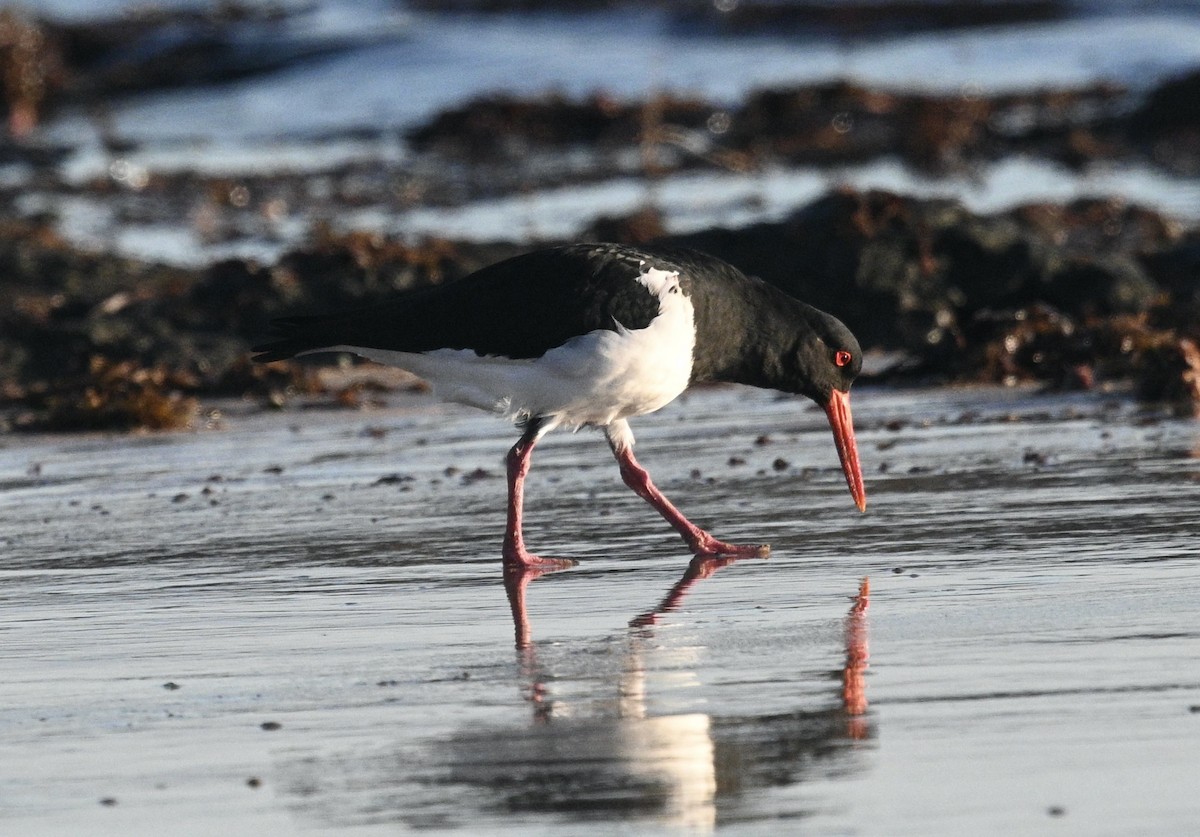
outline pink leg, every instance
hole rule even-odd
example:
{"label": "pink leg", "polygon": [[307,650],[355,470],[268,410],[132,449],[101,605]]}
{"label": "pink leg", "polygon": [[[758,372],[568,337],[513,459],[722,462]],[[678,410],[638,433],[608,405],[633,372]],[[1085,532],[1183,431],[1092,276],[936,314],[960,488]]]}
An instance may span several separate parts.
{"label": "pink leg", "polygon": [[653,483],[648,473],[636,460],[629,445],[613,442],[612,448],[620,468],[620,472],[625,483],[659,512],[682,537],[693,554],[699,557],[733,556],[740,557],[747,556],[764,557],[771,551],[769,545],[736,545],[722,542],[687,519],[661,492]]}
{"label": "pink leg", "polygon": [[507,458],[508,495],[507,520],[502,553],[503,562],[506,567],[523,568],[559,569],[574,566],[577,562],[567,559],[542,558],[526,551],[523,537],[523,506],[524,480],[529,470],[532,452],[541,433],[541,423],[531,418],[522,436],[509,452]]}

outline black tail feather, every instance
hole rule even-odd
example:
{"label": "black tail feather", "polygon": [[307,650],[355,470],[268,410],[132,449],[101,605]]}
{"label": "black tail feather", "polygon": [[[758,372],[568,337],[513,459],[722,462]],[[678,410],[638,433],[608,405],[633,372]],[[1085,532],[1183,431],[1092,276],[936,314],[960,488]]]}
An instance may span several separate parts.
{"label": "black tail feather", "polygon": [[271,362],[289,359],[301,353],[312,351],[336,344],[323,337],[321,323],[327,319],[319,316],[301,317],[280,318],[273,320],[271,326],[277,333],[278,339],[253,346],[251,350],[254,354],[252,359],[257,362]]}

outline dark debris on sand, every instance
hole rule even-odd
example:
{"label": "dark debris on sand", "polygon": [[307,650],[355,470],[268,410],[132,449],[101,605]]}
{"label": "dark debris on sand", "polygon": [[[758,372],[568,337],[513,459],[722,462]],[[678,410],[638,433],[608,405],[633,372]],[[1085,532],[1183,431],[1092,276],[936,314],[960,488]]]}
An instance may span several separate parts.
{"label": "dark debris on sand", "polygon": [[1111,200],[1085,200],[1066,205],[1030,205],[995,215],[975,215],[954,201],[907,198],[886,192],[832,192],[782,221],[729,230],[708,230],[674,240],[712,252],[845,319],[865,346],[901,350],[915,358],[907,373],[939,380],[1002,382],[1040,381],[1052,387],[1087,388],[1104,381],[1135,380],[1147,400],[1177,400],[1166,380],[1151,387],[1149,368],[1186,366],[1185,341],[1200,339],[1200,273],[1195,268],[1200,230],[1187,231],[1155,212]]}
{"label": "dark debris on sand", "polygon": [[1016,154],[1032,155],[1078,169],[1116,160],[1144,162],[1187,177],[1200,173],[1200,119],[1194,103],[1200,100],[1200,70],[1170,79],[1145,96],[1113,84],[990,95],[970,86],[951,93],[898,92],[842,81],[756,90],[735,104],[662,94],[640,102],[617,101],[602,95],[573,100],[557,95],[529,99],[494,93],[443,112],[407,134],[415,148],[451,160],[479,165],[504,163],[508,172],[526,170],[525,160],[538,151],[585,147],[602,158],[623,149],[639,151],[638,165],[660,173],[704,167],[751,171],[781,165],[827,166],[858,163],[885,155],[895,156],[916,169],[936,174],[958,172]]}
{"label": "dark debris on sand", "polygon": [[903,32],[956,29],[1058,20],[1071,15],[1072,3],[1067,0],[948,0],[940,3],[920,0],[856,0],[852,3],[823,0],[741,0],[718,3],[683,3],[670,0],[508,0],[409,0],[408,6],[426,11],[488,13],[591,11],[623,6],[634,8],[656,7],[677,26],[707,34],[832,34],[859,38]]}
{"label": "dark debris on sand", "polygon": [[198,412],[198,397],[250,395],[278,402],[282,393],[313,392],[318,386],[309,365],[256,365],[249,360],[248,347],[268,333],[271,318],[300,310],[350,308],[409,288],[454,278],[517,251],[515,246],[488,247],[435,241],[413,247],[366,234],[313,233],[311,245],[291,251],[271,267],[244,260],[225,260],[196,271],[79,250],[67,244],[47,225],[32,222],[0,221],[0,400],[11,428],[44,430],[174,428],[191,425]]}

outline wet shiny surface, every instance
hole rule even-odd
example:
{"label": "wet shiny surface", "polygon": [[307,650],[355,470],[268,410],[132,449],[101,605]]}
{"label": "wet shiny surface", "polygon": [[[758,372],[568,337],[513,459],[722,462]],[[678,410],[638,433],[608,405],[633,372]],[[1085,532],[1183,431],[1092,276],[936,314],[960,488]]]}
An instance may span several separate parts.
{"label": "wet shiny surface", "polygon": [[504,505],[503,454],[516,436],[503,422],[417,397],[395,398],[388,410],[242,415],[231,406],[223,431],[144,437],[4,437],[0,447],[0,832],[27,834],[395,833],[411,828],[492,833],[726,832],[766,835],[799,818],[812,834],[1186,833],[1200,818],[1194,766],[1200,732],[1200,424],[1145,415],[1103,395],[1038,397],[1006,390],[855,391],[854,410],[868,494],[867,514],[854,510],[823,414],[803,402],[745,390],[700,391],[635,424],[639,457],[672,501],[723,539],[772,542],[770,559],[693,565],[671,531],[623,485],[600,435],[552,433],[537,450],[527,486],[529,547],[581,559],[577,569],[504,582],[498,559]]}

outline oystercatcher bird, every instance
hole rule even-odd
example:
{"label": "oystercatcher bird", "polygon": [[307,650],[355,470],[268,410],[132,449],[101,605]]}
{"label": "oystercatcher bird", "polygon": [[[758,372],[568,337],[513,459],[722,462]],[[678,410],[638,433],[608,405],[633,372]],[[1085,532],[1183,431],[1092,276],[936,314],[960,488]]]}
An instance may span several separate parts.
{"label": "oystercatcher bird", "polygon": [[256,348],[256,361],[276,361],[314,352],[344,351],[410,371],[428,380],[439,397],[497,413],[515,421],[523,432],[507,455],[508,503],[502,554],[505,566],[550,569],[575,562],[539,557],[526,549],[522,528],[523,486],[535,444],[554,427],[603,427],[625,483],[659,512],[682,537],[695,556],[764,556],[769,546],[727,544],[689,521],[659,490],[635,458],[628,418],[659,410],[695,382],[732,382],[805,395],[825,409],[852,497],[861,512],[866,502],[851,416],[849,390],[863,363],[858,341],[839,320],[711,256],[679,247],[579,244],[537,251],[507,259],[452,283],[414,290],[376,307],[347,313],[276,320],[281,339]]}

